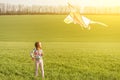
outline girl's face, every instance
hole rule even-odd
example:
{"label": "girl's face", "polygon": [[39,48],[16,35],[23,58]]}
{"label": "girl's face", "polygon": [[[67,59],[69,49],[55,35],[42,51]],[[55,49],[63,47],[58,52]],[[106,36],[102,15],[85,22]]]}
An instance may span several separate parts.
{"label": "girl's face", "polygon": [[42,42],[36,42],[35,45],[36,49],[41,49],[42,48],[41,43]]}
{"label": "girl's face", "polygon": [[41,42],[38,43],[38,48],[39,48],[43,47],[41,46]]}

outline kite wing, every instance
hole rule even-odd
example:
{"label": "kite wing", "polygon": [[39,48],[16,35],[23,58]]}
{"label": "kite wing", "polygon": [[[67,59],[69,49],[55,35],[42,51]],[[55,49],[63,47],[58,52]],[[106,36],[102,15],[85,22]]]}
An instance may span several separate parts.
{"label": "kite wing", "polygon": [[68,24],[73,23],[73,19],[69,14],[64,20],[65,23]]}
{"label": "kite wing", "polygon": [[80,13],[76,12],[70,12],[70,13],[64,20],[65,23],[68,24],[72,23],[77,24],[78,24],[82,27],[87,28],[89,28],[89,23],[90,25],[91,20],[84,16],[80,15]]}
{"label": "kite wing", "polygon": [[74,18],[70,16],[72,15],[68,15],[64,20],[65,23],[68,24],[72,23],[77,24],[75,23],[79,24],[83,24],[79,21],[83,21],[84,23],[84,25],[88,26],[89,25],[91,20],[85,17],[86,16],[81,16],[81,20],[78,20],[77,17],[73,19]]}

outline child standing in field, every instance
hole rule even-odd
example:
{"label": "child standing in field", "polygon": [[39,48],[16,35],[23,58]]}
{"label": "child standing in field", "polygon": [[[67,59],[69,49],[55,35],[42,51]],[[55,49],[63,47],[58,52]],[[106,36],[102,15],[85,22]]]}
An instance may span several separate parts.
{"label": "child standing in field", "polygon": [[42,55],[43,57],[43,52],[41,42],[35,42],[35,47],[31,53],[30,52],[30,56],[31,56],[33,61],[35,61],[35,69],[36,67],[35,72],[35,76],[38,76],[38,70],[39,66],[40,66],[42,77],[43,80],[44,78],[44,71],[43,62]]}

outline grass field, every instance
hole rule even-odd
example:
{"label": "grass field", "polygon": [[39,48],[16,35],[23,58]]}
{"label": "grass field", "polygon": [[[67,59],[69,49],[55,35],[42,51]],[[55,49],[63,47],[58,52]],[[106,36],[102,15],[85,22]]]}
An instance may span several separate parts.
{"label": "grass field", "polygon": [[[68,25],[63,22],[63,20],[65,16],[63,15],[45,15],[27,16],[21,15],[23,16],[19,16],[15,15],[17,16],[0,16],[0,80],[34,80],[34,63],[31,59],[29,55],[29,52],[33,49],[35,40],[36,41],[42,41],[44,53],[44,60],[45,76],[45,80],[120,80],[120,36],[119,38],[120,33],[119,29],[120,23],[119,24],[120,16],[116,15],[85,15],[88,17],[94,20],[102,21],[102,22],[106,23],[110,26],[106,28],[105,28],[99,25],[90,25],[93,27],[91,31],[86,30],[82,31],[79,25],[73,25],[75,24]],[[36,80],[40,80],[41,76],[39,76]]]}
{"label": "grass field", "polygon": [[120,21],[120,16],[116,15],[86,15],[88,18],[106,23],[106,24],[110,26],[106,28],[102,26],[98,25],[91,25],[92,30],[82,30],[80,26],[79,25],[69,24],[69,25],[64,23],[63,21],[66,16],[64,15],[38,15],[34,16],[30,15],[26,16],[21,16],[18,15],[14,16],[0,16],[0,41],[17,41],[21,42],[30,41],[35,41],[39,40],[47,42],[50,41],[54,42],[55,41],[59,42],[63,41],[84,42],[119,42],[120,40],[120,38],[118,37],[120,34],[120,30],[119,32],[120,27],[118,26],[120,26],[119,19]]}

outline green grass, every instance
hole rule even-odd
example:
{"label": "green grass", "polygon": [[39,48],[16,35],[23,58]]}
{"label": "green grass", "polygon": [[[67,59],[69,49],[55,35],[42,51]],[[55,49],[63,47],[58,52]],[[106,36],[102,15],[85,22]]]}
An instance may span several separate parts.
{"label": "green grass", "polygon": [[[43,42],[44,55],[44,59],[45,75],[46,80],[119,80],[120,76],[120,52],[119,47],[120,49],[120,44],[116,43],[90,43],[70,42]],[[0,76],[1,80],[34,80],[34,63],[31,59],[29,55],[29,52],[32,50],[33,46],[34,43],[30,42],[1,42],[0,49],[0,62],[1,60],[0,67]],[[38,78],[38,79],[41,78],[40,74]]]}
{"label": "green grass", "polygon": [[58,41],[68,41],[89,42],[118,42],[120,41],[120,37],[118,37],[120,34],[120,30],[119,32],[120,26],[119,28],[120,22],[119,24],[120,18],[120,16],[114,15],[87,15],[87,17],[93,20],[95,20],[103,22],[109,25],[106,29],[105,27],[98,25],[91,25],[92,30],[82,30],[80,26],[78,25],[73,24],[69,24],[69,25],[64,23],[63,21],[66,16],[64,15],[39,15],[31,16],[33,15],[24,16],[26,15],[19,16],[15,15],[17,16],[0,16],[0,41],[15,41],[13,42],[19,41],[17,42],[23,41],[21,42],[30,41],[35,41],[39,40],[44,41],[50,41],[54,42]]}
{"label": "green grass", "polygon": [[[92,26],[92,30],[82,30],[79,25],[76,25],[72,24],[68,25],[63,22],[65,15],[39,15],[31,16],[33,15],[24,16],[26,15],[19,16],[15,15],[17,16],[0,16],[0,80],[35,80],[34,77],[34,70],[35,68],[34,63],[31,59],[29,54],[30,52],[34,47],[34,42],[37,41],[42,41],[43,49],[45,54],[44,55],[44,60],[45,76],[45,80],[119,80],[120,78],[120,36],[119,38],[120,33],[119,29],[120,23],[119,24],[120,16],[114,15],[85,15],[93,20],[97,20],[105,23],[109,25],[109,27],[105,28],[99,25],[90,25]],[[39,75],[36,80],[40,80],[41,76],[41,74],[39,70]]]}

